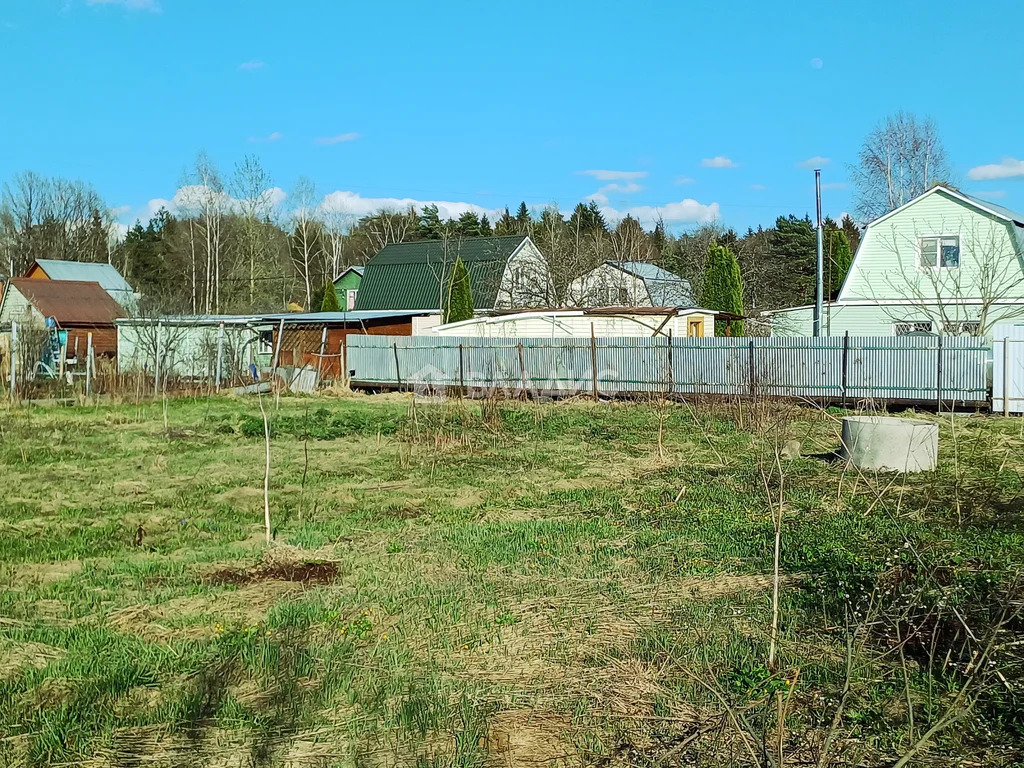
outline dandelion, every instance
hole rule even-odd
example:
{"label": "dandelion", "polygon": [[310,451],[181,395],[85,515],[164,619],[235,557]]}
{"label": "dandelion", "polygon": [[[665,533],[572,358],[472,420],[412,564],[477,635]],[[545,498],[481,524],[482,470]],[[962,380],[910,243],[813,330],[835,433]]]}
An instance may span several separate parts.
{"label": "dandelion", "polygon": [[388,635],[385,633],[381,635],[381,639],[386,641],[388,639]]}

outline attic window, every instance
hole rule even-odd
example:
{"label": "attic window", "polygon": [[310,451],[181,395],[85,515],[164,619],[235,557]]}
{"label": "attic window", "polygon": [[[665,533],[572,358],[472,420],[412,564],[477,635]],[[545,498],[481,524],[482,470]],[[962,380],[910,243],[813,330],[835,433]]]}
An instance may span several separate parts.
{"label": "attic window", "polygon": [[960,253],[958,236],[931,236],[919,238],[920,257],[920,266],[927,268],[958,268]]}

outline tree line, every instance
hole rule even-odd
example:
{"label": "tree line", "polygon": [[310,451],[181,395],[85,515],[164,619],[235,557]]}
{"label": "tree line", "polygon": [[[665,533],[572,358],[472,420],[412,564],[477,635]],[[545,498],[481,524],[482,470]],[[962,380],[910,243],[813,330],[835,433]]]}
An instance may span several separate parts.
{"label": "tree line", "polygon": [[[226,174],[201,152],[182,177],[172,210],[160,209],[147,222],[137,221],[123,237],[115,237],[114,214],[91,184],[24,172],[4,183],[0,200],[0,252],[10,275],[20,275],[38,257],[112,263],[144,297],[143,306],[154,312],[193,313],[240,313],[321,308],[326,288],[347,266],[364,264],[387,244],[424,239],[446,239],[509,234],[530,235],[546,259],[553,279],[553,304],[566,304],[571,281],[607,260],[651,262],[688,279],[698,303],[720,301],[704,288],[722,282],[707,270],[725,269],[721,248],[735,261],[740,284],[739,300],[729,303],[747,313],[811,303],[815,296],[816,228],[808,215],[789,213],[778,216],[772,226],[738,232],[717,221],[674,234],[660,220],[647,227],[632,216],[608,222],[596,201],[579,202],[566,217],[555,204],[533,211],[524,202],[491,220],[472,211],[444,221],[436,204],[401,210],[382,209],[358,218],[329,206],[311,181],[302,178],[283,199],[257,157],[248,155]],[[850,171],[860,190],[858,209],[875,214],[899,205],[944,171],[945,157],[933,123],[900,114],[881,124],[865,141],[859,165]],[[847,215],[840,221],[825,220],[825,280],[828,296],[837,295],[859,241],[859,226]],[[905,166],[931,169],[893,176],[893,164],[885,158],[898,157]]]}

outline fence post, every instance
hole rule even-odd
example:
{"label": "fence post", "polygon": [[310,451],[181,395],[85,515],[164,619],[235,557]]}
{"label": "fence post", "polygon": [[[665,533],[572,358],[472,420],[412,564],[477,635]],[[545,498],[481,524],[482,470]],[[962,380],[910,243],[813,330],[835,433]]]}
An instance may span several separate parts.
{"label": "fence post", "polygon": [[847,330],[844,335],[843,339],[842,358],[842,368],[841,377],[842,397],[843,407],[847,408],[848,393],[847,395],[848,385],[848,370],[849,348],[849,331]]}
{"label": "fence post", "polygon": [[283,338],[284,318],[282,318],[279,324],[277,345],[276,343],[271,369],[271,374],[272,380],[276,373],[276,369],[278,365],[280,352],[282,346]]}
{"label": "fence post", "polygon": [[672,331],[670,328],[667,334],[667,347],[668,373],[669,393],[674,393],[674,377],[673,354],[673,340]]}
{"label": "fence post", "polygon": [[348,333],[346,328],[343,332],[341,343],[342,373],[342,380],[344,385],[349,386],[349,374],[347,358],[347,343]]}
{"label": "fence post", "polygon": [[1010,339],[1004,336],[1003,343],[1003,416],[1008,417],[1010,413],[1010,387],[1011,383],[1010,370]]}
{"label": "fence post", "polygon": [[317,370],[317,386],[319,386],[319,381],[321,376],[323,359],[326,352],[327,332],[326,322],[322,330],[321,341],[319,350]]}
{"label": "fence post", "polygon": [[754,342],[752,338],[748,343],[749,355],[749,393],[751,397],[755,397],[757,392],[756,378]]}
{"label": "fence post", "polygon": [[465,395],[464,362],[464,350],[463,345],[461,342],[458,346],[459,352],[459,396],[462,397]]}
{"label": "fence post", "polygon": [[597,363],[596,340],[594,326],[594,322],[590,323],[591,356],[592,390],[592,394],[594,401],[598,401],[598,378]]}
{"label": "fence post", "polygon": [[161,344],[162,328],[162,322],[158,321],[156,329],[155,348],[154,375],[154,395],[159,395],[160,389]]}
{"label": "fence post", "polygon": [[937,350],[937,411],[941,413],[942,403],[942,396],[943,384],[942,380],[943,372],[942,360],[943,344],[943,338],[940,334],[938,337]]}
{"label": "fence post", "polygon": [[92,333],[90,331],[87,335],[86,370],[86,378],[85,393],[87,397],[91,395],[91,381],[92,365],[93,343]]}
{"label": "fence post", "polygon": [[218,329],[217,348],[215,389],[218,393],[221,387],[223,367],[222,360],[224,336],[225,332],[225,325],[223,321],[219,323]]}
{"label": "fence post", "polygon": [[12,404],[16,401],[17,380],[16,374],[17,356],[17,341],[18,323],[12,320],[9,350],[10,398]]}
{"label": "fence post", "polygon": [[397,342],[396,341],[393,345],[394,356],[396,372],[397,385],[400,392],[402,388],[402,382],[399,361]]}
{"label": "fence post", "polygon": [[522,342],[519,342],[517,347],[521,378],[521,386],[522,388],[521,395],[524,400],[528,397],[526,369],[525,368],[523,346]]}

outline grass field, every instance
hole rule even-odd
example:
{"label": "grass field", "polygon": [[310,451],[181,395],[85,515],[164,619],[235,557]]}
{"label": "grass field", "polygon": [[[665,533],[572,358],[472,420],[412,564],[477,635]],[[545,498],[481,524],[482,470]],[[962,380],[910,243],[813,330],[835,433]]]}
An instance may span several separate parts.
{"label": "grass field", "polygon": [[[861,476],[813,455],[838,446],[837,415],[770,403],[751,406],[615,403],[417,402],[397,396],[270,399],[272,545],[266,546],[263,527],[264,429],[256,399],[223,399],[0,412],[0,766],[305,766],[1020,765],[1024,738],[1021,509],[1024,444],[1019,421],[990,417],[923,415],[941,424],[940,470],[916,477]],[[769,664],[774,544],[782,499],[778,658]],[[778,459],[778,446],[791,438],[802,441],[804,458]]]}

